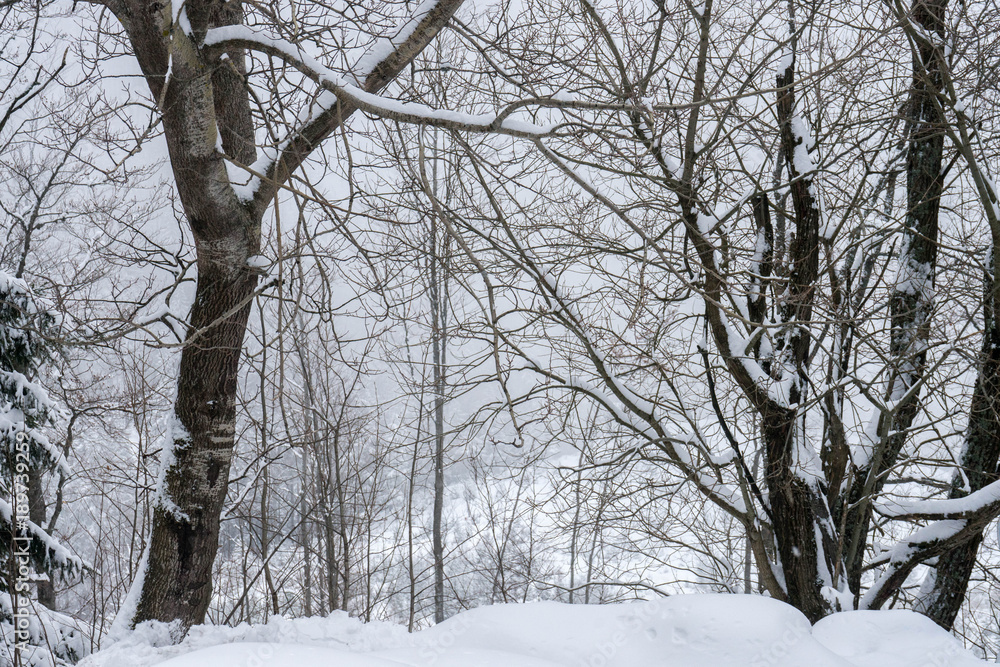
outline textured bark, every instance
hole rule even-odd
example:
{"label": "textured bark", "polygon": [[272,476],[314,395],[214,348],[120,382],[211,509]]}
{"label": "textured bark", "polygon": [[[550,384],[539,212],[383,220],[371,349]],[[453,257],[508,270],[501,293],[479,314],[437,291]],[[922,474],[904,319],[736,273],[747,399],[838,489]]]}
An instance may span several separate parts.
{"label": "textured bark", "polygon": [[135,620],[181,620],[184,626],[202,622],[211,598],[211,571],[217,549],[220,518],[225,498],[234,445],[235,399],[240,353],[256,277],[246,266],[246,258],[258,252],[260,237],[238,232],[230,239],[228,260],[241,256],[242,262],[224,261],[210,253],[199,252],[199,278],[191,320],[194,341],[185,347],[181,360],[176,416],[189,435],[174,439],[174,464],[167,470],[163,492],[184,516],[161,503],[155,508],[146,576]]}
{"label": "textured bark", "polygon": [[[174,433],[173,463],[165,474],[161,500],[154,509],[147,568],[133,621],[180,619],[182,630],[203,621],[211,598],[211,572],[217,550],[219,526],[227,488],[235,435],[235,400],[240,353],[257,276],[246,263],[249,257],[259,253],[261,212],[243,204],[229,185],[223,157],[215,148],[219,134],[226,154],[245,162],[253,161],[253,135],[248,97],[238,71],[243,68],[243,53],[229,52],[230,64],[213,67],[203,61],[192,39],[170,24],[170,7],[133,0],[127,6],[126,27],[153,96],[160,102],[165,134],[176,184],[196,244],[198,277],[188,336],[181,358],[175,415],[185,432]],[[224,5],[189,1],[185,6],[196,36],[210,27],[241,22],[242,6],[235,2]]]}
{"label": "textured bark", "polygon": [[823,593],[823,587],[830,583],[834,569],[832,558],[836,552],[826,500],[820,490],[796,473],[800,467],[795,460],[793,448],[796,437],[794,433],[795,410],[787,410],[765,415],[762,421],[762,432],[765,448],[765,475],[774,523],[773,527],[781,562],[788,602],[800,610],[813,623],[834,611]]}
{"label": "textured bark", "polygon": [[789,276],[783,300],[778,303],[779,320],[784,325],[775,345],[777,355],[772,372],[792,375],[787,408],[773,405],[762,411],[762,434],[765,450],[765,479],[768,488],[775,534],[789,601],[814,623],[833,610],[823,593],[823,587],[831,585],[835,568],[836,541],[825,492],[818,476],[810,476],[799,459],[798,447],[805,447],[798,406],[805,400],[811,337],[805,323],[810,322],[819,268],[819,208],[815,196],[814,174],[798,172],[800,162],[792,157],[807,148],[800,143],[805,140],[795,132],[795,74],[793,57],[785,71],[778,74],[777,116],[780,124],[780,139],[788,167],[794,214],[795,236],[788,249]]}
{"label": "textured bark", "polygon": [[[750,287],[747,307],[750,322],[757,326],[764,324],[767,314],[767,290],[773,267],[774,232],[771,220],[769,199],[766,194],[762,193],[751,198],[757,238],[755,251],[759,253],[756,263],[751,268]],[[760,359],[761,338],[757,338],[751,349],[755,358]]]}
{"label": "textured bark", "polygon": [[[914,55],[912,84],[909,101],[909,143],[906,168],[907,180],[907,208],[899,260],[901,281],[897,284],[890,298],[891,328],[890,354],[892,366],[886,400],[894,405],[893,413],[883,416],[878,430],[882,437],[869,461],[859,466],[840,506],[851,508],[844,518],[846,547],[845,562],[848,583],[853,593],[858,596],[872,514],[871,499],[881,493],[888,471],[895,465],[920,406],[919,391],[910,392],[924,377],[932,310],[931,291],[922,287],[933,283],[936,266],[940,200],[943,189],[942,160],[945,122],[936,99],[943,87],[939,52],[924,42]],[[944,37],[947,0],[915,0],[911,14],[912,20],[929,34]]]}
{"label": "textured bark", "polygon": [[[181,356],[175,415],[182,429],[175,431],[172,465],[166,470],[160,500],[154,509],[147,564],[132,624],[146,620],[180,621],[182,632],[203,620],[211,598],[211,572],[218,545],[218,534],[235,442],[236,393],[239,364],[247,320],[258,279],[246,260],[260,252],[262,218],[282,181],[354,110],[335,107],[303,128],[252,202],[241,201],[229,183],[224,156],[245,164],[254,162],[254,129],[245,79],[244,51],[229,47],[226,60],[198,47],[209,28],[243,23],[243,9],[239,1],[188,0],[182,5],[193,32],[189,35],[173,24],[171,6],[154,0],[108,0],[104,4],[112,9],[124,27],[154,99],[159,106],[177,190],[196,245],[198,278],[186,343]],[[364,87],[371,92],[378,92],[428,44],[461,4],[461,0],[447,0],[436,6],[406,40],[371,73]],[[216,149],[220,142],[225,156]]]}
{"label": "textured bark", "polygon": [[[33,467],[29,472],[27,490],[29,509],[29,519],[38,526],[42,527],[46,525],[47,508],[44,496],[43,479],[42,471]],[[51,578],[55,574],[53,572],[48,580],[37,582],[37,594],[38,602],[50,609],[56,609],[56,597],[54,583]],[[36,563],[37,571],[45,571],[44,563]]]}
{"label": "textured bark", "polygon": [[[822,589],[832,582],[834,567],[831,559],[837,550],[821,477],[803,473],[799,447],[801,440],[799,407],[804,398],[810,336],[804,324],[811,317],[819,266],[819,210],[814,198],[813,173],[798,173],[795,159],[786,159],[795,216],[795,238],[786,253],[787,271],[773,291],[782,298],[774,305],[780,323],[784,325],[769,370],[772,376],[792,380],[792,388],[784,405],[771,396],[766,387],[750,374],[739,355],[731,346],[729,326],[717,304],[724,302],[725,280],[715,262],[716,249],[698,221],[700,205],[695,186],[695,138],[700,107],[694,103],[688,123],[683,174],[677,192],[687,235],[701,261],[706,318],[711,335],[730,375],[760,416],[770,511],[784,585],[773,576],[764,541],[751,539],[761,576],[771,594],[799,608],[814,623],[833,610]],[[795,109],[794,60],[778,77],[777,113],[781,129],[782,154],[792,157],[801,146],[792,124]],[[709,25],[712,3],[707,2],[701,16],[702,27],[693,103],[703,99],[705,69],[707,65]],[[754,201],[759,234],[767,236],[766,199],[758,196]],[[750,304],[754,318],[762,317],[766,304],[761,298]],[[773,272],[774,252],[765,258]]]}
{"label": "textured bark", "polygon": [[[1000,329],[996,320],[997,307],[996,294],[997,287],[994,275],[987,276],[984,300],[984,319],[985,329],[977,379],[972,398],[964,448],[960,461],[961,468],[954,476],[948,498],[959,498],[981,489],[998,479],[998,460],[1000,456]],[[917,602],[917,609],[946,629],[951,629],[964,600],[983,536],[981,531],[967,543],[939,557],[932,589]],[[995,258],[991,256],[989,266],[995,267]]]}

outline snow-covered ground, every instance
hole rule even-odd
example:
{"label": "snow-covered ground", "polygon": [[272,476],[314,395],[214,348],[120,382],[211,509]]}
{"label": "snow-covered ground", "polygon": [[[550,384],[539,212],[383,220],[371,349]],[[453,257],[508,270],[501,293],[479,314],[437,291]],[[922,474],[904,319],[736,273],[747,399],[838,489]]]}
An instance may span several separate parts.
{"label": "snow-covered ground", "polygon": [[195,627],[181,645],[169,646],[169,634],[164,627],[144,626],[124,639],[80,662],[80,667],[356,667],[638,667],[651,666],[690,667],[960,667],[985,664],[963,648],[960,642],[924,617],[909,611],[848,612],[832,615],[812,628],[801,613],[783,603],[757,596],[717,595],[684,595],[648,602],[612,605],[571,605],[549,602],[485,607],[464,612],[433,628],[409,635],[402,627],[386,623],[364,624],[339,612],[327,618],[289,619],[278,617],[261,626]]}

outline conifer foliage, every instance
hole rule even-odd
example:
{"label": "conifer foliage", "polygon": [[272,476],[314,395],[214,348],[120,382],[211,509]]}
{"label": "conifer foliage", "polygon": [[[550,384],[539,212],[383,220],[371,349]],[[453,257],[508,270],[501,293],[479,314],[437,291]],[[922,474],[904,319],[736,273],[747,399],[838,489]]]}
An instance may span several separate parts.
{"label": "conifer foliage", "polygon": [[81,633],[70,618],[44,607],[34,597],[35,581],[59,575],[68,578],[81,576],[86,568],[83,562],[51,536],[47,530],[29,520],[30,485],[57,470],[69,473],[64,453],[49,438],[44,429],[55,425],[58,414],[57,406],[38,381],[45,366],[53,360],[57,348],[51,343],[58,328],[59,318],[48,303],[34,295],[25,282],[0,270],[0,453],[0,563],[0,667],[11,665],[62,665],[74,662],[85,654],[86,650]]}

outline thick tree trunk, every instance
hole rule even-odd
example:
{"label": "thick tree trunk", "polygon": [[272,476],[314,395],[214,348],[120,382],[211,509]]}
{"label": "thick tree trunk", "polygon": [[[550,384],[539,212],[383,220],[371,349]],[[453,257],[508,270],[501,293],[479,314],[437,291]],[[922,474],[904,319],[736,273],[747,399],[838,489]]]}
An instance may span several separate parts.
{"label": "thick tree trunk", "polygon": [[[949,498],[960,498],[979,490],[998,479],[998,460],[1000,456],[1000,329],[996,319],[997,307],[995,274],[987,276],[984,300],[984,336],[979,369],[971,403],[965,445],[960,461],[961,468],[953,477]],[[935,570],[933,585],[928,593],[917,601],[917,609],[948,630],[952,628],[965,597],[969,582],[983,537],[981,532],[968,543],[939,557]],[[992,251],[988,265],[995,271],[995,257]]]}
{"label": "thick tree trunk", "polygon": [[259,236],[237,232],[217,252],[200,252],[198,285],[191,315],[192,336],[182,354],[175,412],[180,428],[173,433],[173,465],[167,470],[161,494],[164,500],[155,507],[147,569],[134,621],[180,619],[185,626],[202,622],[211,598],[211,572],[217,550],[220,519],[225,499],[234,445],[237,375],[250,302],[258,277],[247,267],[246,258],[258,252]]}
{"label": "thick tree trunk", "polygon": [[152,93],[162,107],[164,129],[175,179],[196,244],[198,277],[187,340],[181,358],[173,431],[165,474],[154,511],[145,573],[132,622],[181,620],[182,630],[203,621],[211,598],[211,572],[218,545],[218,534],[234,446],[237,376],[247,320],[258,278],[247,259],[260,252],[260,213],[238,199],[229,184],[223,156],[216,148],[220,142],[226,154],[246,164],[254,160],[253,131],[247,92],[242,79],[244,52],[232,50],[227,64],[213,68],[209,77],[194,40],[209,27],[242,23],[242,7],[237,1],[223,6],[188,1],[184,7],[196,36],[190,37],[172,23],[169,4],[163,7],[132,0],[123,20]]}
{"label": "thick tree trunk", "polygon": [[820,487],[802,476],[802,462],[795,460],[796,445],[801,439],[795,435],[795,410],[765,416],[762,429],[765,446],[766,480],[774,523],[774,533],[777,543],[788,601],[814,623],[833,611],[833,606],[824,594],[824,587],[832,586],[832,577],[836,547],[825,496]]}
{"label": "thick tree trunk", "polygon": [[[780,128],[781,151],[789,174],[789,187],[794,210],[795,237],[787,250],[780,281],[774,280],[775,310],[780,329],[767,359],[759,348],[748,349],[771,379],[763,381],[753,376],[738,351],[734,351],[729,327],[720,308],[725,282],[715,258],[717,252],[701,220],[702,210],[694,184],[698,104],[690,112],[684,158],[683,185],[677,192],[687,233],[702,263],[707,325],[731,375],[760,416],[769,511],[784,583],[774,578],[772,594],[799,608],[814,623],[834,610],[826,589],[832,586],[837,552],[834,527],[831,521],[821,467],[806,443],[801,411],[806,398],[811,337],[808,327],[814,302],[819,264],[819,212],[805,121],[796,114],[795,83],[795,28],[790,14],[789,53],[785,69],[778,72],[776,110]],[[707,66],[711,5],[709,1],[701,15],[702,28],[693,102],[700,102],[703,95],[704,73]],[[766,197],[753,200],[759,235],[767,238]],[[748,311],[755,320],[762,319],[768,307],[762,292],[754,293]],[[772,571],[766,548],[755,552],[761,572]],[[770,380],[788,387],[787,395],[779,399],[765,386]],[[759,259],[771,265],[776,261],[773,249]],[[771,234],[777,246],[777,232]]]}
{"label": "thick tree trunk", "polygon": [[[859,593],[868,535],[872,519],[871,499],[880,493],[886,478],[885,472],[895,465],[920,406],[919,390],[910,391],[923,380],[933,304],[932,295],[936,264],[940,201],[944,182],[942,167],[945,122],[936,99],[942,88],[942,75],[937,50],[926,43],[921,45],[914,58],[909,117],[909,148],[907,158],[907,211],[901,245],[897,283],[890,298],[891,326],[890,352],[893,364],[886,396],[893,413],[884,416],[879,426],[880,442],[876,443],[869,460],[859,465],[841,507],[850,507],[844,520],[846,549],[845,562],[849,586],[856,597]],[[943,38],[947,0],[915,0],[911,19],[930,34]]]}
{"label": "thick tree trunk", "polygon": [[[211,597],[211,576],[234,445],[237,379],[244,334],[258,277],[247,260],[260,252],[261,221],[282,183],[355,109],[335,104],[294,132],[280,159],[267,168],[267,175],[250,202],[239,199],[228,178],[226,158],[245,164],[254,163],[254,128],[245,78],[244,51],[231,47],[223,58],[200,47],[209,28],[243,24],[241,1],[187,0],[180,6],[149,0],[101,0],[118,17],[126,31],[153,98],[159,108],[177,190],[196,245],[198,280],[186,343],[182,353],[172,442],[153,520],[144,573],[132,586],[139,586],[137,608],[127,621],[132,624],[149,619],[181,622],[181,632],[203,620]],[[424,13],[408,36],[377,63],[365,79],[364,90],[377,93],[398,75],[444,27],[463,0],[442,0]]]}

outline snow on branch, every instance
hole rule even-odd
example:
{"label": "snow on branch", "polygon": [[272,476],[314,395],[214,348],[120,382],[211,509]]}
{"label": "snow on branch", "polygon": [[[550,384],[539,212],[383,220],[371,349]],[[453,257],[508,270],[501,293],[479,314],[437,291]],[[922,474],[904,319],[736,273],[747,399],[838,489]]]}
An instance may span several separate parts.
{"label": "snow on branch", "polygon": [[14,509],[8,501],[0,497],[0,534],[9,542],[15,540],[26,543],[29,553],[47,562],[64,573],[67,577],[72,578],[92,569],[91,565],[72,553],[44,529],[28,519],[22,519],[15,515]]}
{"label": "snow on branch", "polygon": [[[276,57],[293,66],[302,74],[333,95],[321,100],[318,112],[326,111],[341,103],[378,117],[400,122],[472,132],[489,133],[532,139],[553,134],[558,124],[540,125],[510,117],[511,110],[505,109],[496,114],[472,114],[442,109],[436,109],[423,104],[399,101],[370,92],[345,79],[288,41],[274,38],[244,26],[216,27],[208,31],[203,44],[214,54],[235,48],[255,50]],[[265,174],[280,154],[281,150],[271,150],[253,166],[253,170]],[[316,110],[278,146],[284,148],[317,116]],[[397,37],[387,43],[392,44],[401,39]],[[364,67],[372,67],[366,59]],[[385,57],[384,49],[377,52]]]}
{"label": "snow on branch", "polygon": [[896,519],[918,519],[941,520],[966,519],[980,512],[1000,509],[1000,481],[996,481],[979,490],[960,498],[936,500],[899,501],[889,500],[878,503],[876,508],[885,516]]}
{"label": "snow on branch", "polygon": [[361,58],[356,67],[355,78],[361,84],[380,64],[384,62],[404,43],[409,39],[432,10],[439,4],[439,0],[423,0],[404,23],[398,27],[393,36],[380,38],[374,46]]}
{"label": "snow on branch", "polygon": [[873,566],[885,565],[885,569],[858,603],[858,609],[878,609],[900,588],[914,567],[921,562],[940,555],[960,545],[973,536],[974,532],[969,530],[970,524],[964,520],[946,520],[933,523],[919,529],[894,545],[871,562]]}
{"label": "snow on branch", "polygon": [[943,500],[884,503],[881,507],[889,517],[899,519],[937,519],[928,525],[920,528],[894,545],[872,561],[872,566],[885,566],[884,570],[873,585],[862,598],[859,604],[859,609],[879,609],[902,585],[909,574],[916,565],[960,547],[981,533],[986,526],[1000,514],[1000,482],[994,482],[986,487],[963,498]]}

